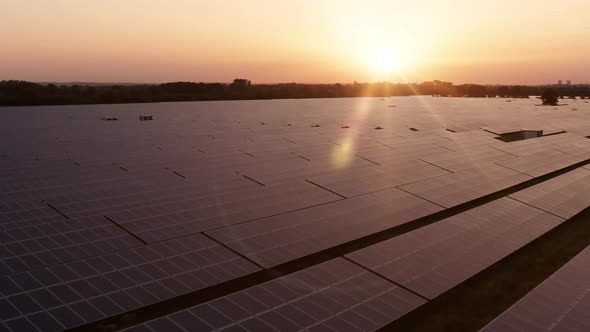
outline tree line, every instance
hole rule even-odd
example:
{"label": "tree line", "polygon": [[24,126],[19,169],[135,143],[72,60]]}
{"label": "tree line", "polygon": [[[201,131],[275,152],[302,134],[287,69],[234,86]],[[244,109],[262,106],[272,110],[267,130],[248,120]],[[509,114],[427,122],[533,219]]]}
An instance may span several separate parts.
{"label": "tree line", "polygon": [[[0,81],[0,106],[50,105],[132,103],[186,101],[231,100],[307,98],[376,97],[427,95],[449,97],[525,98],[542,95],[548,87],[540,86],[488,86],[473,84],[454,85],[452,82],[432,81],[420,83],[398,84],[388,82],[341,84],[304,84],[294,83],[272,84],[253,84],[248,79],[237,79],[230,83],[210,83],[178,82],[158,84],[132,85],[68,85],[42,84],[24,81]],[[557,98],[590,98],[590,86],[564,86],[551,88]]]}

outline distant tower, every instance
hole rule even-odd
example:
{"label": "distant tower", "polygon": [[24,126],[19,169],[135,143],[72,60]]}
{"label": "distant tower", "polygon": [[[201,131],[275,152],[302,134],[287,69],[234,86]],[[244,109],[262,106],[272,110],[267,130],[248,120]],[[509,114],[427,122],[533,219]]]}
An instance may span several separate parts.
{"label": "distant tower", "polygon": [[560,87],[563,83],[563,81],[562,80],[558,80],[558,84]]}
{"label": "distant tower", "polygon": [[571,80],[567,80],[567,85],[570,86],[571,86]]}

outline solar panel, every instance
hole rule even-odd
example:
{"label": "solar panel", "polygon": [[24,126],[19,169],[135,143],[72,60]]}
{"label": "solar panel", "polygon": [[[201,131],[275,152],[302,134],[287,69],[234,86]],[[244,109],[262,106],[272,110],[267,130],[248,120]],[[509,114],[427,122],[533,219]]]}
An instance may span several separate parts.
{"label": "solar panel", "polygon": [[559,151],[551,149],[510,159],[498,161],[497,164],[501,165],[514,170],[536,177],[564,168],[582,161],[581,159]]}
{"label": "solar panel", "polygon": [[[63,328],[69,328],[134,309],[200,289],[256,271],[257,267],[203,236],[199,234],[191,236],[101,255],[1,277],[0,282],[0,291],[4,300],[2,305],[6,307],[3,319],[8,325],[11,321],[40,314],[53,325]],[[43,331],[44,325],[36,326]]]}
{"label": "solar panel", "polygon": [[192,199],[188,198],[161,205],[152,206],[147,209],[137,209],[106,215],[116,221],[147,242],[155,242],[248,221],[337,200],[342,198],[330,192],[306,182],[302,181],[297,183],[289,183],[284,185],[264,186],[253,185],[247,190],[229,194],[225,192],[199,199]]}
{"label": "solar panel", "polygon": [[445,207],[452,207],[512,186],[530,179],[532,177],[492,163],[488,163],[446,175],[406,185],[400,186],[400,189],[411,193],[430,201]]}
{"label": "solar panel", "polygon": [[207,232],[211,236],[230,247],[264,266],[273,266],[300,257],[395,226],[403,224],[441,210],[441,207],[394,188],[391,189],[298,211]]}
{"label": "solar panel", "polygon": [[514,199],[567,219],[572,217],[590,205],[590,171],[582,168],[580,168],[537,185],[510,195]]}
{"label": "solar panel", "polygon": [[300,330],[371,331],[376,330],[422,304],[424,300],[386,280],[371,273],[343,259],[336,259],[244,290],[239,292],[168,315],[129,329],[126,331],[210,331],[221,329],[253,331],[296,331]]}
{"label": "solar panel", "polygon": [[477,165],[483,165],[507,159],[513,158],[514,156],[496,149],[491,148],[487,146],[481,147],[474,147],[466,149],[459,146],[453,146],[454,149],[457,149],[457,152],[451,151],[443,155],[425,156],[421,158],[424,161],[453,172],[456,172],[472,168]]}
{"label": "solar panel", "polygon": [[397,165],[373,165],[365,167],[350,168],[332,172],[308,178],[308,180],[321,186],[329,189],[346,197],[352,197],[378,191],[395,187],[408,183],[414,182],[448,174],[449,172],[438,167],[416,160],[408,160],[403,163],[397,163]]}
{"label": "solar panel", "polygon": [[430,300],[491,265],[564,221],[565,220],[508,198],[501,199],[439,222],[347,255],[351,259],[424,296]]}
{"label": "solar panel", "polygon": [[20,228],[9,228],[3,231],[1,248],[3,253],[0,259],[0,275],[21,272],[47,266],[94,256],[110,252],[124,250],[141,245],[141,242],[103,217],[96,216],[85,218],[55,221],[48,223],[43,223]]}
{"label": "solar panel", "polygon": [[0,217],[0,228],[4,230],[15,229],[19,229],[33,226],[50,224],[56,222],[64,222],[64,217],[55,210],[46,205],[39,208],[35,207],[27,209],[28,204],[23,204],[23,202],[17,202],[6,209],[19,209],[20,211],[13,211],[1,214]]}
{"label": "solar panel", "polygon": [[589,289],[590,271],[588,264],[590,257],[590,248],[586,248],[569,262],[488,325],[481,330],[488,332],[504,331],[508,332],[540,330],[547,331],[584,331],[590,329],[590,321],[588,321],[588,310],[590,306],[590,301],[588,297]]}
{"label": "solar panel", "polygon": [[551,151],[553,147],[552,145],[547,143],[545,138],[541,138],[504,143],[506,142],[499,142],[494,144],[490,144],[489,146],[504,152],[509,153],[517,157],[521,157],[526,156],[537,153],[541,153]]}

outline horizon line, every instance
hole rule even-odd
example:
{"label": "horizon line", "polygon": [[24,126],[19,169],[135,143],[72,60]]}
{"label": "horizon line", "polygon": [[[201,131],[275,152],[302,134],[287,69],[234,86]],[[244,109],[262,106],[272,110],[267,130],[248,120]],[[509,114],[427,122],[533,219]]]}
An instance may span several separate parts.
{"label": "horizon line", "polygon": [[[337,84],[346,85],[352,85],[356,83],[361,84],[376,84],[381,83],[402,84],[421,84],[427,82],[431,82],[438,81],[447,83],[451,83],[454,85],[465,85],[469,84],[485,86],[562,86],[564,87],[571,86],[590,85],[590,82],[572,82],[568,85],[565,80],[563,84],[555,83],[537,83],[529,84],[525,83],[521,84],[484,83],[478,83],[468,82],[458,83],[436,79],[431,80],[425,80],[421,82],[401,82],[379,81],[368,82],[356,81],[342,83],[344,82],[326,82],[322,83],[300,82],[252,82],[252,85],[268,85],[291,84],[320,85],[333,85]],[[198,81],[176,80],[177,81],[153,82],[120,82],[98,81],[27,81],[32,83],[41,84],[72,85],[103,85],[107,86],[112,85],[125,85],[129,86],[134,85],[156,85],[181,82],[190,83],[219,84],[231,84],[231,81],[226,82],[222,81]],[[28,80],[8,79],[2,79],[1,81],[8,81],[12,80],[17,81],[26,81]],[[243,78],[235,78],[239,80]]]}

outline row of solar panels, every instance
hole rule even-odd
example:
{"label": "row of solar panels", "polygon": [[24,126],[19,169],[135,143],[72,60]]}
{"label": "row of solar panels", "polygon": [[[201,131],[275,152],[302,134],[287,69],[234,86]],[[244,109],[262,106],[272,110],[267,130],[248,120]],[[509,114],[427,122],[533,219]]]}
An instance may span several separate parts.
{"label": "row of solar panels", "polygon": [[[30,220],[58,215],[47,206],[49,205],[71,218],[98,215],[104,215],[121,224],[133,229],[135,224],[141,224],[147,242],[191,234],[203,230],[249,221],[258,218],[321,204],[345,197],[353,197],[397,187],[445,207],[451,207],[518,183],[530,178],[521,173],[490,162],[482,163],[473,162],[472,167],[452,173],[420,161],[406,161],[405,165],[391,168],[373,165],[346,168],[310,177],[305,183],[306,174],[295,174],[281,180],[268,180],[268,176],[257,174],[254,168],[246,174],[234,171],[229,171],[204,178],[195,178],[189,170],[182,173],[189,181],[185,181],[168,170],[164,178],[160,169],[147,174],[129,174],[113,166],[114,174],[109,172],[104,175],[83,169],[88,167],[71,166],[63,172],[64,176],[56,179],[54,184],[32,183],[30,187],[21,187],[16,191],[3,194],[4,201],[2,218],[9,223],[1,224],[3,228],[20,228],[31,225]],[[532,172],[535,176],[547,173],[583,160],[572,156],[565,158],[554,149],[547,148],[541,154],[526,155],[516,158],[521,163],[531,157],[539,171]],[[215,210],[234,215],[221,218],[216,214]],[[206,224],[209,218],[215,218],[214,225]],[[338,195],[327,193],[320,188],[325,188]],[[81,178],[71,177],[80,171]],[[528,171],[512,165],[523,173]],[[21,186],[23,181],[11,180]],[[263,200],[266,196],[275,198],[272,200]],[[150,221],[155,218],[166,222]],[[274,183],[266,186],[259,184]]]}
{"label": "row of solar panels", "polygon": [[590,321],[589,317],[590,309],[590,246],[580,253],[540,285],[506,311],[483,329],[484,332],[550,331],[590,331]]}
{"label": "row of solar panels", "polygon": [[[188,185],[181,178],[147,183],[141,176],[126,184],[116,179],[93,185],[69,186],[24,192],[22,198],[13,205],[5,205],[2,237],[7,249],[0,259],[0,274],[16,273],[49,264],[92,256],[98,253],[121,249],[138,244],[137,240],[108,220],[115,221],[128,232],[146,242],[154,242],[216,229],[209,234],[231,246],[249,248],[247,255],[257,255],[261,252],[285,256],[284,261],[301,254],[296,247],[301,247],[309,253],[394,226],[389,220],[395,219],[398,224],[421,217],[446,207],[450,207],[522,182],[530,177],[491,164],[395,188],[386,189],[340,201],[341,197],[306,182],[262,187],[240,177],[241,183],[219,184],[223,189],[219,194],[203,191],[203,187],[192,182]],[[276,251],[276,239],[282,236],[293,240],[279,242],[283,250]],[[74,219],[64,220],[58,211]],[[97,188],[93,192],[86,187]]]}
{"label": "row of solar panels", "polygon": [[[239,325],[248,329],[258,326],[283,329],[291,325],[299,328],[353,326],[359,329],[382,326],[451,288],[531,241],[590,204],[590,170],[580,169],[436,223],[325,263],[245,290],[145,324],[160,330],[157,324],[183,323],[173,318],[179,316],[191,321],[197,318],[212,329],[228,325]],[[7,328],[16,331],[34,325],[46,330],[59,330],[80,325],[135,309],[252,273],[260,268],[199,233],[191,236],[130,248],[119,248],[115,252],[1,277],[0,315]],[[384,227],[392,227],[391,220],[395,219],[402,223],[433,211],[422,205],[429,204],[436,210],[441,208],[427,202],[392,216],[375,215],[376,228],[370,228],[370,210],[361,209],[368,204],[382,204],[378,210],[384,207],[411,206],[420,199],[401,192],[381,197],[360,196],[364,201],[357,207],[365,212],[362,216],[335,215],[331,220],[350,223],[359,227],[339,227],[334,234],[335,224],[323,225],[312,220],[307,234],[304,228],[290,232],[300,245],[295,245],[278,235],[274,236],[275,241],[254,241],[252,245],[227,243],[234,250],[265,266],[272,266],[360,236],[361,232],[373,232]],[[270,228],[298,227],[292,223],[306,221],[306,216],[291,217],[286,213],[285,221],[262,219],[267,225],[257,226],[256,222],[242,225],[252,227],[253,233],[235,228],[225,233],[255,238],[257,229],[264,232]],[[243,297],[261,302],[256,307],[236,299]],[[287,314],[289,309],[301,313],[306,319],[293,321],[294,314]],[[257,244],[273,250],[252,250]],[[312,237],[307,241],[299,241],[307,235]],[[139,245],[130,241],[129,247]]]}
{"label": "row of solar panels", "polygon": [[[436,223],[348,255],[266,283],[135,326],[127,331],[184,331],[226,329],[234,331],[296,331],[305,329],[323,331],[364,331],[378,329],[448,290],[510,254],[590,205],[590,170],[580,169]],[[489,331],[507,331],[504,325],[516,320],[523,325],[515,325],[513,331],[536,330],[541,324],[534,319],[545,312],[530,312],[537,307],[547,311],[548,305],[537,305],[553,292],[562,291],[559,287],[575,278],[576,282],[564,291],[581,297],[588,293],[585,279],[573,273],[587,272],[587,254],[582,254],[567,270],[552,278],[560,281],[536,291],[539,295],[520,304],[521,309],[512,309],[508,318],[497,321]],[[557,299],[561,306],[555,306],[553,312],[560,313],[570,297]],[[583,315],[583,302],[571,316]],[[564,197],[563,192],[573,192]],[[558,276],[567,273],[566,277]]]}

